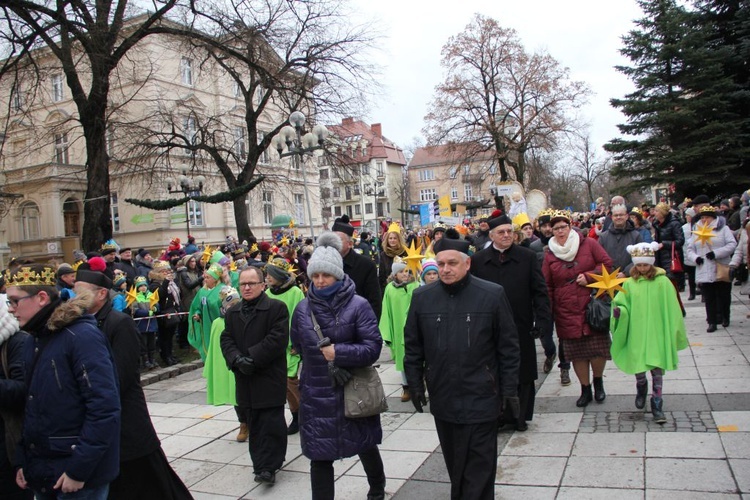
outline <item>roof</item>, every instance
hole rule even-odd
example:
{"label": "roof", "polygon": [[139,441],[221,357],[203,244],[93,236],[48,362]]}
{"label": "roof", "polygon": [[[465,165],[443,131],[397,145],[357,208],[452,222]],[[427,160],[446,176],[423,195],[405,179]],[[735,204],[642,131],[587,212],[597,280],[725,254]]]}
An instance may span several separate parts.
{"label": "roof", "polygon": [[382,127],[380,123],[369,125],[362,121],[351,118],[344,118],[341,124],[327,126],[330,132],[346,143],[350,143],[364,139],[367,143],[367,155],[363,157],[358,157],[358,162],[367,161],[374,159],[384,159],[389,163],[405,166],[406,160],[402,150],[394,143],[382,135]]}
{"label": "roof", "polygon": [[494,160],[495,155],[493,151],[484,151],[476,152],[473,146],[469,144],[444,144],[418,148],[409,164],[409,168],[416,168],[449,164],[462,163],[468,163]]}

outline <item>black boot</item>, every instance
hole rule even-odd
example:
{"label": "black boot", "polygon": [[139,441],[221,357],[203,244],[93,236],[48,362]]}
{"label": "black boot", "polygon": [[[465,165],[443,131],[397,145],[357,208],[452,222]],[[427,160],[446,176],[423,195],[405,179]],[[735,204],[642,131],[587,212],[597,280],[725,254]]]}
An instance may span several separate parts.
{"label": "black boot", "polygon": [[635,405],[637,409],[643,409],[645,406],[646,398],[648,390],[648,381],[642,385],[636,385],[637,393],[635,400]]}
{"label": "black boot", "polygon": [[289,426],[287,431],[287,435],[291,435],[295,434],[299,432],[298,412],[292,412],[292,421]]}
{"label": "black boot", "polygon": [[577,407],[586,407],[593,399],[592,393],[592,389],[591,385],[581,385],[581,389],[582,391],[581,395],[577,401],[576,404]]}
{"label": "black boot", "polygon": [[593,377],[593,383],[595,394],[594,399],[599,403],[603,402],[606,398],[606,394],[604,390],[603,383],[603,377]]}
{"label": "black boot", "polygon": [[663,412],[663,398],[651,397],[651,408],[653,417],[655,422],[659,424],[663,424],[666,422],[666,418]]}
{"label": "black boot", "polygon": [[715,324],[709,324],[707,329],[706,332],[711,333],[717,331],[717,325]]}
{"label": "black boot", "polygon": [[386,479],[384,475],[373,482],[368,477],[368,482],[370,486],[367,496],[367,500],[385,500],[385,493]]}

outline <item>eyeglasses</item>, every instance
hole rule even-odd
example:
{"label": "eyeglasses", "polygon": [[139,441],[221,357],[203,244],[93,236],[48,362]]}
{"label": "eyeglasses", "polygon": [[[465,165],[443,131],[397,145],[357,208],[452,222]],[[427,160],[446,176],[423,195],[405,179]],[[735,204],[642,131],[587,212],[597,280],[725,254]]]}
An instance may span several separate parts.
{"label": "eyeglasses", "polygon": [[247,288],[259,285],[265,285],[265,282],[242,282],[244,283],[239,283],[239,287],[242,288]]}
{"label": "eyeglasses", "polygon": [[508,229],[505,230],[498,230],[494,231],[495,234],[502,235],[512,234],[514,230]]}
{"label": "eyeglasses", "polygon": [[560,232],[568,228],[570,226],[566,225],[563,225],[565,226],[557,226],[552,228],[552,231],[556,232]]}
{"label": "eyeglasses", "polygon": [[17,307],[19,302],[22,300],[30,298],[35,296],[37,294],[32,294],[34,295],[29,295],[17,298],[8,298],[6,301],[7,306],[16,307]]}

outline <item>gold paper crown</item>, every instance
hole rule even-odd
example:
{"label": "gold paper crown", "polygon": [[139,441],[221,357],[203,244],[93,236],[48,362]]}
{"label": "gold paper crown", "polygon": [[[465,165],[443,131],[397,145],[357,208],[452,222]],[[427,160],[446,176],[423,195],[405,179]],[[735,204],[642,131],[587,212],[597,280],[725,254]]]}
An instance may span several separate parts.
{"label": "gold paper crown", "polygon": [[554,214],[555,210],[551,208],[546,208],[542,210],[537,214],[537,218],[539,218],[547,216],[551,217]]}
{"label": "gold paper crown", "polygon": [[708,214],[715,216],[717,211],[717,209],[716,208],[709,205],[707,205],[700,208],[699,215]]}
{"label": "gold paper crown", "polygon": [[274,266],[288,272],[290,271],[291,266],[288,261],[282,258],[272,258],[267,262],[265,267]]}
{"label": "gold paper crown", "polygon": [[7,269],[5,275],[6,286],[56,286],[55,270],[49,266],[39,265],[33,265],[31,266],[24,266],[12,273]]}
{"label": "gold paper crown", "polygon": [[571,219],[571,215],[569,211],[565,210],[554,210],[551,215],[550,219],[560,218],[565,218],[569,223]]}
{"label": "gold paper crown", "polygon": [[433,227],[433,230],[439,228],[444,230],[447,229],[447,225],[442,222],[443,221],[439,221],[435,223]]}
{"label": "gold paper crown", "polygon": [[642,212],[638,207],[634,207],[630,210],[630,214],[633,214],[638,215],[642,217]]}
{"label": "gold paper crown", "polygon": [[101,250],[117,250],[117,245],[113,243],[106,243],[102,245]]}
{"label": "gold paper crown", "polygon": [[253,244],[250,249],[250,253],[258,252],[259,250],[257,243],[253,243]]}
{"label": "gold paper crown", "polygon": [[393,222],[388,226],[387,233],[393,232],[398,233],[400,234],[401,230],[401,227],[395,222]]}
{"label": "gold paper crown", "polygon": [[647,243],[641,243],[634,245],[629,245],[626,249],[632,257],[655,257],[655,248],[651,244]]}
{"label": "gold paper crown", "polygon": [[477,219],[479,221],[485,220],[489,220],[490,216],[490,215],[485,213],[480,215],[479,216]]}

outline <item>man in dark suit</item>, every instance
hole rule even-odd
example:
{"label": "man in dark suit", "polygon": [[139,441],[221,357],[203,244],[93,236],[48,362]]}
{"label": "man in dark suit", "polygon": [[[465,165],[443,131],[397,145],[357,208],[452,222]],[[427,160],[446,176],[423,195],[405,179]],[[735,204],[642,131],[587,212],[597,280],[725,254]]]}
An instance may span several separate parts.
{"label": "man in dark suit", "polygon": [[[491,245],[471,257],[471,273],[475,276],[500,285],[504,288],[511,306],[518,333],[520,349],[519,396],[520,402],[520,413],[516,421],[516,429],[523,432],[527,429],[527,421],[533,418],[535,391],[534,382],[537,378],[537,364],[534,338],[551,328],[551,310],[544,277],[535,252],[514,243],[513,225],[511,219],[505,215],[489,220]],[[511,416],[505,412],[501,419],[501,423],[510,423]]]}
{"label": "man in dark suit", "polygon": [[372,260],[352,250],[353,246],[353,239],[354,227],[349,224],[347,219],[342,217],[335,220],[331,230],[337,233],[341,239],[343,244],[341,255],[343,259],[344,267],[344,271],[352,280],[355,284],[357,294],[368,300],[377,318],[379,318],[381,313],[382,297],[377,272],[377,268]]}

